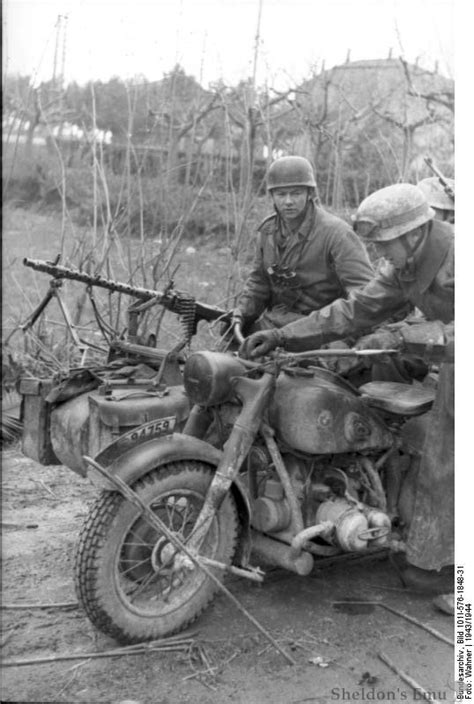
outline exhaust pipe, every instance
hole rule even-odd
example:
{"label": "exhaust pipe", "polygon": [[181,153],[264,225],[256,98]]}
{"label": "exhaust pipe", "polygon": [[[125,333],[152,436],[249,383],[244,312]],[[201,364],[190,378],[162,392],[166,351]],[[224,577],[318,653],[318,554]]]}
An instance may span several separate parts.
{"label": "exhaust pipe", "polygon": [[257,560],[262,559],[271,564],[278,566],[302,576],[308,575],[312,570],[314,563],[313,556],[306,552],[303,552],[294,559],[291,555],[291,547],[279,541],[275,540],[255,531],[251,531],[251,537],[252,553]]}

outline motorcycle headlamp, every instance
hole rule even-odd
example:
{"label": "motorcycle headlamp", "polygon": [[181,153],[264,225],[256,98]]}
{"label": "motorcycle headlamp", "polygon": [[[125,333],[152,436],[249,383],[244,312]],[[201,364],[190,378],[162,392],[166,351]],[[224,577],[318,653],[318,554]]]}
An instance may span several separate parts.
{"label": "motorcycle headlamp", "polygon": [[193,353],[186,361],[183,374],[185,391],[192,402],[205,406],[217,405],[229,400],[233,392],[233,378],[244,375],[246,370],[243,364],[236,358],[230,355],[217,352],[204,351]]}

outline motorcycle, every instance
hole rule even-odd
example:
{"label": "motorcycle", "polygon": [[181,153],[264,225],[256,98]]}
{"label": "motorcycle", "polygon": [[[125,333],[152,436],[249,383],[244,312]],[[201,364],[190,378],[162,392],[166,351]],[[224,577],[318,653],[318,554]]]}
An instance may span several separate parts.
{"label": "motorcycle", "polygon": [[[143,423],[106,446],[92,459],[85,458],[88,477],[100,490],[81,531],[74,564],[77,596],[93,626],[120,642],[131,643],[160,638],[182,630],[210,604],[219,586],[207,573],[233,572],[261,581],[260,564],[274,565],[304,576],[310,573],[318,559],[400,548],[412,509],[412,487],[435,390],[429,386],[372,381],[356,388],[339,375],[314,363],[324,351],[296,354],[278,352],[260,362],[249,362],[231,353],[203,351],[190,354],[184,366],[184,388],[192,408],[181,433],[173,433],[173,417]],[[118,478],[134,491],[139,503],[128,500],[106,476]],[[363,350],[342,353],[378,358],[391,352]],[[157,519],[149,521],[149,510]]]}

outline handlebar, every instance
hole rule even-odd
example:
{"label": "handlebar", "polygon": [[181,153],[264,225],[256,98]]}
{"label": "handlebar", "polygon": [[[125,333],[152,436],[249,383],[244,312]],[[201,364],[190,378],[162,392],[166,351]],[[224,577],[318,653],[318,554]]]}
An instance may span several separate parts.
{"label": "handlebar", "polygon": [[297,353],[286,353],[289,358],[301,359],[316,357],[368,357],[384,355],[391,355],[400,354],[400,350],[394,349],[360,349],[351,348],[349,349],[330,349],[314,350]]}
{"label": "handlebar", "polygon": [[[317,357],[338,357],[342,358],[347,357],[370,357],[399,355],[401,350],[395,349],[368,349],[344,348],[340,349],[334,348],[329,349],[318,349],[292,353],[279,351],[280,352],[273,351],[266,355],[268,358],[281,361],[283,359],[290,361],[301,359],[309,359]],[[232,331],[233,335],[240,347],[243,343],[245,338],[242,332],[242,325],[239,321],[233,324]],[[261,365],[254,362],[257,366]]]}
{"label": "handlebar", "polygon": [[314,359],[328,357],[382,357],[387,355],[391,356],[400,354],[400,351],[395,349],[373,349],[361,350],[353,349],[331,349],[311,350],[299,353],[293,353],[275,350],[270,352],[260,361],[252,361],[238,356],[239,361],[249,370],[271,368],[275,365],[282,366],[305,359]]}

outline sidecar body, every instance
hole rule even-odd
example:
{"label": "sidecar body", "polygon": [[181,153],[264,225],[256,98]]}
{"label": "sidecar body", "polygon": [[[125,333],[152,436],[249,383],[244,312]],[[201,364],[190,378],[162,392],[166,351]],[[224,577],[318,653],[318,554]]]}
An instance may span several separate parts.
{"label": "sidecar body", "polygon": [[141,378],[139,366],[134,374],[127,365],[128,376],[124,377],[119,369],[105,369],[100,373],[83,368],[71,372],[70,376],[60,380],[54,379],[22,378],[19,389],[22,397],[22,415],[23,425],[22,448],[23,453],[41,464],[62,464],[83,476],[87,475],[83,455],[95,456],[122,435],[153,421],[149,431],[156,435],[180,430],[189,415],[189,403],[181,382],[181,374],[177,363],[166,367],[158,385],[150,378]]}

